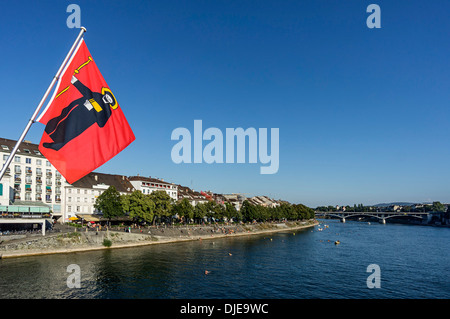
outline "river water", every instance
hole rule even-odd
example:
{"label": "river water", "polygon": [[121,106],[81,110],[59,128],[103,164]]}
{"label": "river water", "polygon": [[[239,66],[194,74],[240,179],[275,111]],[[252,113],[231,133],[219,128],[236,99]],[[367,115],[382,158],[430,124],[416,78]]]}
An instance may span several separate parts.
{"label": "river water", "polygon": [[[321,232],[318,226],[300,231],[197,241],[101,251],[15,258],[0,260],[0,298],[90,298],[107,299],[112,298],[129,299],[133,298],[198,299],[227,298],[232,299],[307,299],[314,298],[329,299],[432,298],[450,298],[450,229],[425,226],[371,223],[352,221],[341,223],[337,220],[321,220]],[[75,274],[66,270],[72,264],[78,265],[80,272],[80,288],[68,288],[67,279]],[[375,273],[366,271],[370,264],[378,264],[380,288],[368,288],[367,279]],[[335,245],[337,239],[341,244]],[[323,223],[330,227],[324,228]]]}

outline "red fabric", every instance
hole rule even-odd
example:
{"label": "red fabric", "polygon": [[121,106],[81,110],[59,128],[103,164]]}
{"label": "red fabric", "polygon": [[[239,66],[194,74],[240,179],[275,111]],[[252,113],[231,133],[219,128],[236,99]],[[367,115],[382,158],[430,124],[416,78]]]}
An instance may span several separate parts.
{"label": "red fabric", "polygon": [[[67,120],[67,124],[75,119],[70,117],[70,113],[76,114],[72,111],[63,118],[61,114],[64,109],[73,104],[77,100],[86,100],[79,90],[71,82],[73,76],[86,87],[99,96],[104,88],[111,91],[92,58],[92,56],[83,40],[69,65],[62,74],[54,95],[47,108],[38,120],[41,123],[46,125],[39,147],[40,151],[66,179],[69,183],[73,183],[105,163],[124,149],[136,139],[116,99],[114,108],[110,107],[111,113],[103,127],[96,122],[89,126],[77,136],[65,141],[64,146],[57,150],[44,146],[44,143],[54,143],[52,131],[48,122],[55,118],[61,117],[61,123]],[[81,103],[76,103],[71,109],[82,108],[87,108]],[[80,121],[80,115],[76,120]],[[92,113],[96,110],[91,108]],[[79,111],[88,112],[84,109]]]}

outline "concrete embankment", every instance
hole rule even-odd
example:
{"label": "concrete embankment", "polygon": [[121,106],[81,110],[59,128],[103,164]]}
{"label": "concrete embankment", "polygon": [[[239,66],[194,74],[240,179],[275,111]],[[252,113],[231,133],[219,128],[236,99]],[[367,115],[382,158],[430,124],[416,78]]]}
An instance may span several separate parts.
{"label": "concrete embankment", "polygon": [[244,236],[286,231],[292,231],[315,226],[318,224],[314,219],[307,221],[302,221],[282,223],[264,223],[260,224],[189,226],[169,227],[134,229],[131,233],[123,231],[87,231],[49,234],[41,237],[36,236],[19,240],[7,241],[3,241],[0,245],[0,257],[5,258],[62,253],[68,253],[107,249],[133,247],[155,244],[171,243],[196,240],[204,240],[237,236]]}

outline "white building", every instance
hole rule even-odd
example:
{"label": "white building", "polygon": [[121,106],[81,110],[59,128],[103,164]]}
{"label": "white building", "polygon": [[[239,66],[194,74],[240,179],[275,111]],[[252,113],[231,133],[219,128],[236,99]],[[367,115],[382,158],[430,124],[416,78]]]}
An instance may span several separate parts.
{"label": "white building", "polygon": [[[0,205],[42,206],[44,204],[48,206],[52,212],[54,217],[58,218],[63,216],[64,199],[62,195],[66,182],[64,178],[40,152],[37,145],[30,142],[24,141],[20,145],[16,154],[4,176],[0,181]],[[4,165],[17,141],[0,138],[0,155]]]}
{"label": "white building", "polygon": [[113,185],[120,194],[129,194],[135,189],[126,176],[109,174],[92,172],[72,184],[68,184],[65,188],[64,197],[66,206],[65,207],[66,214],[65,219],[66,223],[70,217],[82,217],[98,213],[94,206],[97,198],[106,190]]}
{"label": "white building", "polygon": [[155,191],[165,191],[170,197],[176,201],[178,200],[178,186],[161,180],[149,177],[137,176],[128,177],[130,182],[136,190],[140,190],[144,194],[149,194]]}

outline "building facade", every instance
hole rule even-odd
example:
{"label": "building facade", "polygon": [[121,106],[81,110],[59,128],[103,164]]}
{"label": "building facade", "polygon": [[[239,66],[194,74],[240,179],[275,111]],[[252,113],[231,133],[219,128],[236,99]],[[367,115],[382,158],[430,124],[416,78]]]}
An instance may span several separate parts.
{"label": "building facade", "polygon": [[140,191],[144,194],[150,194],[155,191],[165,191],[170,197],[176,201],[178,200],[178,186],[174,184],[166,182],[165,181],[150,177],[136,176],[132,176],[128,179],[135,189]]}
{"label": "building facade", "polygon": [[96,199],[106,190],[113,185],[120,194],[131,194],[135,189],[126,176],[92,172],[72,184],[67,184],[64,191],[65,209],[65,220],[66,222],[72,217],[82,218],[91,215],[99,213],[95,208]]}
{"label": "building facade", "polygon": [[[66,180],[40,152],[37,145],[30,142],[24,141],[19,146],[18,150],[4,176],[0,182],[0,205],[42,206],[43,203],[48,206],[55,218],[63,217],[64,212],[63,208],[64,204],[63,190],[66,184]],[[0,138],[0,155],[4,165],[14,147],[17,141]]]}

